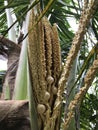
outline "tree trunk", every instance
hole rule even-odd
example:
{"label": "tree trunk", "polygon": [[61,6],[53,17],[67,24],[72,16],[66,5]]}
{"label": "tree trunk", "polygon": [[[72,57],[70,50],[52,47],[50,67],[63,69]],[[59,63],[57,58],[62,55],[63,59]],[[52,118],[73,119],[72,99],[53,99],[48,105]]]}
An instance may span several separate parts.
{"label": "tree trunk", "polygon": [[0,130],[31,130],[30,128],[29,113],[28,105],[28,101],[17,101],[13,100],[9,101],[11,100],[7,101],[1,100],[0,103]]}

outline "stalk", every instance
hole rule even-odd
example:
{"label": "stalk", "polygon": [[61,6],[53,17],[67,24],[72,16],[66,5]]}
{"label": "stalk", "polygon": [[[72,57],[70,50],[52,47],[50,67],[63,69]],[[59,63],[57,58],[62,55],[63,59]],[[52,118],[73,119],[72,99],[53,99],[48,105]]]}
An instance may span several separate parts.
{"label": "stalk", "polygon": [[74,115],[74,111],[77,105],[79,105],[80,107],[81,102],[83,99],[83,98],[85,95],[87,91],[91,85],[95,77],[98,70],[98,59],[94,61],[93,64],[89,69],[85,77],[84,84],[84,86],[80,89],[79,93],[76,94],[73,101],[70,102],[72,103],[70,103],[68,108],[69,112],[67,113],[67,117],[64,122],[63,125],[64,130],[68,130],[67,129],[71,120]]}
{"label": "stalk", "polygon": [[[13,24],[13,21],[11,12],[10,7],[9,9],[5,9],[6,14],[7,18],[7,22],[8,28]],[[14,41],[12,42],[16,42],[16,33],[14,27],[14,25],[8,32],[8,36],[9,40]],[[8,2],[5,0],[4,3],[5,6],[8,5]]]}

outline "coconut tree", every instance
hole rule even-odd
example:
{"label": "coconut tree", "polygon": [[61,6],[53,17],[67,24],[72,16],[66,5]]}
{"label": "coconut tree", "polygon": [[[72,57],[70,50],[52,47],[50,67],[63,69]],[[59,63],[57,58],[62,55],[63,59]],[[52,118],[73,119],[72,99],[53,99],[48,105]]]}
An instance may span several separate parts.
{"label": "coconut tree", "polygon": [[[3,25],[1,29],[0,44],[0,54],[8,59],[8,70],[7,70],[3,85],[3,90],[1,98],[1,110],[0,115],[2,119],[0,127],[1,130],[8,129],[22,129],[27,130],[31,129],[38,130],[61,130],[79,130],[81,124],[81,128],[86,129],[90,129],[91,127],[97,129],[97,120],[93,123],[91,120],[89,124],[84,123],[87,118],[86,115],[84,120],[80,113],[80,109],[81,107],[82,115],[86,112],[86,110],[82,111],[81,103],[87,107],[87,98],[90,99],[91,94],[87,94],[89,88],[93,82],[94,78],[95,78],[97,83],[96,73],[98,68],[97,53],[97,45],[96,40],[98,40],[97,33],[97,23],[98,19],[97,12],[98,3],[97,0],[75,2],[74,0],[62,1],[57,1],[53,0],[47,1],[40,1],[36,0],[32,2],[30,1],[15,1],[8,1],[4,6],[4,1],[1,1],[1,5],[0,9],[1,13],[1,24]],[[75,34],[70,30],[69,17],[71,17],[78,22],[78,28]],[[96,111],[96,120],[97,118],[97,110],[93,105],[92,112]],[[93,45],[91,51],[89,51],[88,46],[90,46]],[[93,99],[97,101],[96,95],[93,95]],[[12,20],[14,17],[17,19],[14,23]],[[90,114],[90,117],[93,118],[93,114]],[[83,101],[83,97],[86,95],[86,97]],[[4,102],[4,99],[9,100]],[[9,39],[6,38],[8,34]],[[8,30],[7,27],[7,21],[8,23]],[[16,30],[12,29],[13,26]],[[61,58],[61,53],[62,55],[62,61]],[[20,36],[18,35],[20,32]]]}

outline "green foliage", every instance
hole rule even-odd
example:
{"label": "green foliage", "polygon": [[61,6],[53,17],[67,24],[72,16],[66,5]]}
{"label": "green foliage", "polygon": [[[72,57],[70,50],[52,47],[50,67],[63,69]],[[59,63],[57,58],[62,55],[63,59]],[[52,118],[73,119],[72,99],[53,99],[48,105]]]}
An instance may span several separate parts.
{"label": "green foliage", "polygon": [[28,97],[27,92],[27,72],[28,74],[27,69],[27,56],[28,58],[27,53],[27,40],[24,40],[23,45],[22,47],[20,56],[19,65],[17,72],[15,84],[15,88],[14,99],[17,100],[22,100],[27,99],[27,95]]}
{"label": "green foliage", "polygon": [[96,127],[98,115],[97,116],[98,112],[97,113],[98,109],[98,99],[96,95],[92,94],[90,94],[88,93],[85,98],[81,106],[81,107],[80,111],[81,109],[80,114],[81,112],[80,121],[81,119],[80,125],[82,129],[83,127],[83,130],[94,130],[95,126]]}

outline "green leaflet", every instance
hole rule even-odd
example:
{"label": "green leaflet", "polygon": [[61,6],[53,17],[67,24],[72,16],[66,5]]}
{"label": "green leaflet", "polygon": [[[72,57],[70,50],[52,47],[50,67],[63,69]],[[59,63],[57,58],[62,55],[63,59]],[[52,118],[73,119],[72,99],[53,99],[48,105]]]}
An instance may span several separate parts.
{"label": "green leaflet", "polygon": [[14,97],[12,97],[16,100],[23,100],[27,98],[27,43],[26,38],[23,42],[20,56],[19,64],[16,76],[15,86],[14,93]]}

